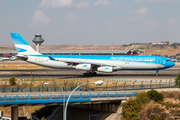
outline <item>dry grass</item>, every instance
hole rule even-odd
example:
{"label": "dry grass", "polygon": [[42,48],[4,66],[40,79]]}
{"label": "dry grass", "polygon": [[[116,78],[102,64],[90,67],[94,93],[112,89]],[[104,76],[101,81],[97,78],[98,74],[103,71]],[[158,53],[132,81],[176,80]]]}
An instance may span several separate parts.
{"label": "dry grass", "polygon": [[[46,68],[44,67],[32,64],[0,64],[0,69],[5,69],[3,70],[10,69],[33,69],[42,68]],[[4,66],[4,67],[3,68],[3,66]]]}
{"label": "dry grass", "polygon": [[[31,114],[40,109],[44,107],[45,106],[25,106],[25,112],[27,112]],[[5,115],[7,116],[11,115],[11,108],[9,107],[0,107],[0,111],[4,111]],[[23,107],[18,107],[18,115],[23,116],[25,115],[23,109]]]}
{"label": "dry grass", "polygon": [[[2,82],[0,82],[0,87],[4,87],[5,80],[7,82],[6,85],[6,87],[14,87],[18,87],[18,83],[19,83],[19,87],[30,87],[30,83],[31,85],[31,87],[42,87],[43,82],[46,82],[51,83],[46,87],[54,87],[54,83],[55,83],[63,87],[75,87],[83,83],[92,83],[97,81],[101,79],[93,79],[89,78],[83,79],[77,79],[71,78],[73,79],[33,79],[17,80],[16,78],[16,84],[13,86],[12,86],[9,84],[9,80],[7,79],[2,80]],[[93,84],[85,85],[80,88],[84,88],[88,87],[86,88],[102,87],[106,87],[106,86],[107,85],[107,87],[113,86],[116,86],[116,82],[112,81],[109,81],[108,84],[107,83],[107,81],[103,81],[105,82],[100,86]],[[117,86],[124,86],[124,83],[117,83]],[[130,85],[130,83],[126,83],[126,85]],[[32,85],[31,83],[32,81]]]}

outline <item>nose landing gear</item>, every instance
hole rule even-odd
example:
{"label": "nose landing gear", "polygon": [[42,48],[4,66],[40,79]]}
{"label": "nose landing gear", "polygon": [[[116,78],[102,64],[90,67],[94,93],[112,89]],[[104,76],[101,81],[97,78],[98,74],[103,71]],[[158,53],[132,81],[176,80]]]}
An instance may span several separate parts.
{"label": "nose landing gear", "polygon": [[156,70],[156,74],[154,75],[159,76],[159,72],[158,74],[159,70]]}

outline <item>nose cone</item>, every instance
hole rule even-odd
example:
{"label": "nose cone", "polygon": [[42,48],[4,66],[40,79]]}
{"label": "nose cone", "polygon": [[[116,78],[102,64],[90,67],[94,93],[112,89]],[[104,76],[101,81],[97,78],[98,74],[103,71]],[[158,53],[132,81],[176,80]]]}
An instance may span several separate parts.
{"label": "nose cone", "polygon": [[174,62],[171,62],[171,67],[172,67],[176,64]]}
{"label": "nose cone", "polygon": [[168,63],[167,66],[169,68],[174,66],[175,64],[175,63],[171,61],[171,62]]}

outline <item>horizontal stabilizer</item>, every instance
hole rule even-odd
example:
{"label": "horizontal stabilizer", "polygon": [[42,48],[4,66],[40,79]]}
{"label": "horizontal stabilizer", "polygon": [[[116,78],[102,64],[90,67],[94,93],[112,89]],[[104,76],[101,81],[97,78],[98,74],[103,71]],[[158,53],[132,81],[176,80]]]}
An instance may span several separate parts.
{"label": "horizontal stabilizer", "polygon": [[53,58],[54,57],[48,56],[50,60],[57,60]]}

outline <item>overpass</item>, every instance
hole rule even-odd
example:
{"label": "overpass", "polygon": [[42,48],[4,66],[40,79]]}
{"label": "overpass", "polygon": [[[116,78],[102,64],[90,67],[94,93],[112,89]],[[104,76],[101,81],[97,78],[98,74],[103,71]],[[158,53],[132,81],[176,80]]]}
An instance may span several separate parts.
{"label": "overpass", "polygon": [[[66,93],[66,92],[64,93],[18,93],[14,94],[10,93],[10,94],[5,93],[0,95],[0,107],[11,107],[11,119],[16,120],[18,120],[18,106],[26,106],[45,105],[62,105],[64,100],[66,102],[68,97],[70,93]],[[138,93],[136,92],[104,92],[97,91],[99,92],[77,92],[72,95],[69,101],[70,103],[68,104],[90,104],[105,103],[120,101],[128,99],[128,97],[133,97]]]}

